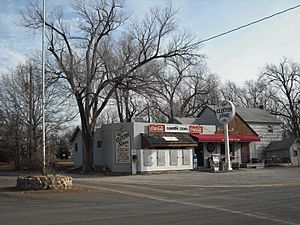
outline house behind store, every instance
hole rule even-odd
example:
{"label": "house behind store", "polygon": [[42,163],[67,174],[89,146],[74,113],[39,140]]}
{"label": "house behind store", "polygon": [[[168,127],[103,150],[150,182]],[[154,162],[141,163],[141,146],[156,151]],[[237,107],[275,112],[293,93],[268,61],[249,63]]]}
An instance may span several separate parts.
{"label": "house behind store", "polygon": [[300,138],[290,138],[280,141],[273,141],[264,149],[264,153],[267,161],[267,163],[287,163],[292,165],[293,166],[300,166]]}

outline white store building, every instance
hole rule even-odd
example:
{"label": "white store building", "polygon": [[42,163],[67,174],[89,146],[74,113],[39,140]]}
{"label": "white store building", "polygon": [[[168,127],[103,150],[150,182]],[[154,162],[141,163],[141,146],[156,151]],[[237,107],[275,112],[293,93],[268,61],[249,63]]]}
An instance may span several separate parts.
{"label": "white store building", "polygon": [[[102,166],[107,168],[113,172],[124,172],[131,173],[133,169],[132,162],[136,162],[136,168],[137,172],[163,171],[170,170],[188,170],[193,169],[193,155],[198,143],[190,134],[215,134],[215,126],[186,125],[180,124],[145,123],[133,122],[129,123],[108,124],[104,125],[100,128],[96,129],[94,137],[94,149],[93,154],[94,162],[94,166]],[[70,141],[74,144],[74,163],[77,167],[82,165],[82,149],[83,145],[82,141],[81,130],[77,127]]]}

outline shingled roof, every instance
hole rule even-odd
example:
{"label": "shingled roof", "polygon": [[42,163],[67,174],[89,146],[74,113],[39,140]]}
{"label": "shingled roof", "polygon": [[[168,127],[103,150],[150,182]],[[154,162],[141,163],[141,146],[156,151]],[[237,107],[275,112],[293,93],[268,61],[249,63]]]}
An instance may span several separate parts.
{"label": "shingled roof", "polygon": [[142,137],[143,147],[149,147],[172,146],[184,146],[189,147],[187,146],[194,147],[198,145],[198,143],[187,133],[142,133],[141,135]]}
{"label": "shingled roof", "polygon": [[270,123],[281,124],[282,122],[273,115],[267,111],[259,108],[252,108],[240,107],[236,107],[236,112],[244,121],[254,123]]}
{"label": "shingled roof", "polygon": [[[266,123],[281,124],[282,122],[269,112],[266,110],[260,108],[242,107],[235,107],[236,111],[236,115],[237,113],[245,122],[250,123]],[[215,111],[217,107],[217,105],[208,105],[206,106],[214,111]]]}

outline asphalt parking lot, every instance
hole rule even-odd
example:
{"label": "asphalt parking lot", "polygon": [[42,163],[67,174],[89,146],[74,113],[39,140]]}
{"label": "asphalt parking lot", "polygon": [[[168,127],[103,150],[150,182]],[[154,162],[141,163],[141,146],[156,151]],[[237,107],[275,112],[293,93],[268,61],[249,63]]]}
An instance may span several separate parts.
{"label": "asphalt parking lot", "polygon": [[73,175],[76,190],[64,192],[25,192],[13,191],[8,188],[14,186],[16,178],[15,174],[0,174],[0,224],[6,225],[24,225],[47,224],[51,225],[76,224],[101,224],[105,225],[120,224],[161,224],[165,225],[212,224],[287,224],[291,225],[300,224],[300,168],[274,168],[270,169],[250,169],[227,173],[218,173],[196,172],[192,171],[167,173],[151,175],[119,176],[106,177]]}

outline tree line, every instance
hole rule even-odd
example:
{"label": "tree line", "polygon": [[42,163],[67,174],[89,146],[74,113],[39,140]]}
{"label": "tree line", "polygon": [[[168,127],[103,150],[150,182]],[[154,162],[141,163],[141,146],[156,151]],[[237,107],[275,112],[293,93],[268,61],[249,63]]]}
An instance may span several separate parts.
{"label": "tree line", "polygon": [[[48,11],[45,19],[47,47],[46,82],[46,99],[47,149],[54,148],[59,149],[60,142],[64,143],[70,133],[65,132],[77,114],[80,119],[84,145],[83,162],[83,172],[90,171],[93,160],[93,135],[96,127],[104,123],[139,121],[152,122],[173,122],[176,116],[189,117],[197,117],[206,104],[217,104],[220,99],[225,98],[233,101],[237,106],[256,107],[262,103],[270,112],[283,119],[285,131],[289,135],[299,136],[299,64],[285,59],[278,65],[267,65],[256,81],[247,81],[242,88],[229,81],[225,84],[221,84],[220,79],[207,68],[205,58],[195,37],[181,28],[178,23],[176,10],[171,6],[153,8],[140,20],[132,20],[124,11],[124,2],[115,0],[89,1],[80,0],[73,3],[73,10],[77,22],[70,23],[64,15],[62,10]],[[0,150],[16,161],[18,165],[35,163],[40,151],[41,125],[41,62],[38,54],[9,73],[1,76],[1,92],[0,97],[1,125]],[[41,29],[44,20],[41,6],[32,3],[23,15],[23,25],[33,30]]]}

